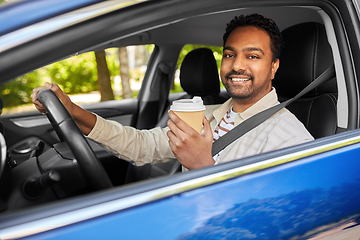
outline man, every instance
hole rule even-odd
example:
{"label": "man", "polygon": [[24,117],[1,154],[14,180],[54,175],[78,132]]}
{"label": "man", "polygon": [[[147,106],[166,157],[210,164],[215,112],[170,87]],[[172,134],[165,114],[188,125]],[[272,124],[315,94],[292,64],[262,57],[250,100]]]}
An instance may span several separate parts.
{"label": "man", "polygon": [[236,17],[228,24],[224,37],[224,47],[220,73],[221,79],[231,97],[227,102],[220,106],[208,106],[205,112],[203,132],[199,134],[171,111],[169,112],[170,120],[166,129],[158,128],[142,131],[129,127],[123,126],[118,123],[106,120],[87,111],[72,103],[70,99],[58,86],[47,83],[42,87],[35,89],[32,95],[32,99],[37,109],[44,113],[46,109],[37,101],[37,93],[44,88],[51,88],[61,100],[84,134],[103,145],[104,147],[125,159],[139,165],[159,162],[165,159],[176,157],[185,168],[192,170],[257,154],[309,141],[313,139],[302,124],[286,109],[281,110],[266,121],[231,144],[216,156],[211,155],[212,142],[225,134],[235,126],[259,112],[278,104],[276,92],[271,83],[279,66],[279,57],[281,46],[281,35],[275,23],[271,20],[257,14]]}

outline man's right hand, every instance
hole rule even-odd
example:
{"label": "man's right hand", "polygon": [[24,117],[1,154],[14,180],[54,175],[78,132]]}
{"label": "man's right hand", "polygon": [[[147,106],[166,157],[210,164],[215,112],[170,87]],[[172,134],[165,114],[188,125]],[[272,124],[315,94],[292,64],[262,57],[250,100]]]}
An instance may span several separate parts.
{"label": "man's right hand", "polygon": [[70,97],[66,93],[62,91],[58,85],[46,82],[44,86],[33,89],[33,94],[32,92],[31,98],[37,110],[42,113],[46,115],[46,110],[42,104],[39,101],[37,97],[39,92],[44,89],[49,89],[53,91],[61,101],[70,114],[73,118],[79,127],[83,134],[87,135],[90,133],[96,122],[96,116],[90,112],[80,107],[71,101]]}
{"label": "man's right hand", "polygon": [[34,105],[38,111],[44,114],[46,113],[46,111],[44,107],[39,101],[37,97],[39,92],[44,89],[49,89],[53,91],[61,101],[71,115],[72,115],[73,109],[74,104],[66,93],[63,92],[57,84],[54,84],[47,82],[44,85],[44,86],[33,89],[33,93],[31,95],[32,103],[33,101]]}

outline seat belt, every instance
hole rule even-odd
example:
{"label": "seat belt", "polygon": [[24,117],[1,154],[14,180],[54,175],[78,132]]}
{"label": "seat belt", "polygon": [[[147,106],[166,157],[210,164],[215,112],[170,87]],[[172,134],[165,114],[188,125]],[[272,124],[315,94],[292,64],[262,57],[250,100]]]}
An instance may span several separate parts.
{"label": "seat belt", "polygon": [[335,76],[335,69],[333,65],[326,70],[305,88],[299,93],[294,97],[270,108],[258,113],[251,117],[247,119],[217,140],[213,142],[212,149],[212,156],[216,156],[215,155],[237,139],[244,135],[246,133],[251,130],[265,121],[277,112],[290,104],[313,89],[317,87],[323,83],[331,79]]}

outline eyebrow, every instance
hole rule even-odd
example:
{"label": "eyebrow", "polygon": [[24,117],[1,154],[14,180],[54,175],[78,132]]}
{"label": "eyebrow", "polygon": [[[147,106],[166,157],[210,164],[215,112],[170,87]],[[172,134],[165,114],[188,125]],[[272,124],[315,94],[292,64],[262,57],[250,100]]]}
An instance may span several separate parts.
{"label": "eyebrow", "polygon": [[265,55],[264,51],[260,48],[253,47],[249,47],[249,48],[244,49],[244,51],[258,51],[262,53],[264,55]]}
{"label": "eyebrow", "polygon": [[[257,51],[263,53],[261,54],[265,55],[264,51],[260,48],[254,47],[250,47],[243,49],[243,52]],[[234,51],[234,48],[230,46],[227,46],[223,48],[223,52],[225,50]]]}

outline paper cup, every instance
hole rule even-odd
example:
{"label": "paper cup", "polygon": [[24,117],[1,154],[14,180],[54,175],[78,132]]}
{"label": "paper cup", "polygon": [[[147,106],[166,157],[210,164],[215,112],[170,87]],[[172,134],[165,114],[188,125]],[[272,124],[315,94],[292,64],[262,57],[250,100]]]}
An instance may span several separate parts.
{"label": "paper cup", "polygon": [[193,99],[184,99],[173,101],[173,102],[170,108],[177,116],[187,123],[187,124],[200,133],[202,130],[202,126],[204,114],[205,107],[201,98],[202,97],[193,97]]}

